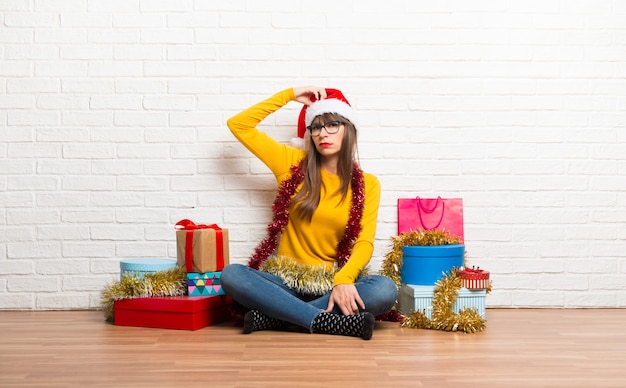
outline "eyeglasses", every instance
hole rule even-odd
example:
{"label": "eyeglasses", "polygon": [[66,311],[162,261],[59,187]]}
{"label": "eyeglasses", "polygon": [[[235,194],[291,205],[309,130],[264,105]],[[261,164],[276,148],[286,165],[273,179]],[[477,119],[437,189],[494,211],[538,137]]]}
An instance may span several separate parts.
{"label": "eyeglasses", "polygon": [[319,136],[323,127],[329,135],[335,134],[339,131],[341,126],[344,122],[338,121],[332,121],[322,124],[313,124],[307,127],[312,137],[313,136]]}

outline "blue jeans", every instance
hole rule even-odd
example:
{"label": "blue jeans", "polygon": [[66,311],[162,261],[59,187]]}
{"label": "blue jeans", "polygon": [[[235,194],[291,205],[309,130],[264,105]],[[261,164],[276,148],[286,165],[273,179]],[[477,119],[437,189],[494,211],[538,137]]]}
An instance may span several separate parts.
{"label": "blue jeans", "polygon": [[[331,292],[315,298],[308,295],[302,295],[287,287],[280,278],[268,273],[256,270],[240,264],[230,264],[222,270],[220,282],[225,293],[247,308],[257,310],[266,315],[310,330],[314,319],[319,313],[327,309]],[[369,312],[376,316],[387,312],[393,307],[398,293],[397,286],[390,278],[379,275],[372,275],[358,278],[355,284],[357,290],[365,305],[365,311]],[[333,313],[342,314],[339,308],[335,306]]]}

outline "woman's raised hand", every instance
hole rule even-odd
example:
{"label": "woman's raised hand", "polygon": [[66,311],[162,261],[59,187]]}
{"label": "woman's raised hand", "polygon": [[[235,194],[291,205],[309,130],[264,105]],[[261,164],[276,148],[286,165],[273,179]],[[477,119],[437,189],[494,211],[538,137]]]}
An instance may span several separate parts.
{"label": "woman's raised hand", "polygon": [[302,87],[294,87],[293,89],[296,100],[301,103],[308,106],[308,105],[312,104],[311,98],[313,97],[317,100],[325,99],[327,97],[325,88],[316,86],[304,86]]}

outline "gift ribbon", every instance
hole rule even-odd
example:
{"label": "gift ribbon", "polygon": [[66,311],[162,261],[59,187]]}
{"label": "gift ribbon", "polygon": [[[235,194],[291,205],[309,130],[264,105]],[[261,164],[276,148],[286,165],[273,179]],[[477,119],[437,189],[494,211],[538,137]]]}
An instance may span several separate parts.
{"label": "gift ribbon", "polygon": [[224,258],[223,235],[222,229],[216,224],[207,225],[205,224],[195,224],[192,220],[184,219],[175,224],[175,229],[180,230],[186,230],[185,264],[187,272],[193,272],[193,238],[195,230],[202,229],[214,229],[216,233],[216,271],[221,271],[224,267]]}
{"label": "gift ribbon", "polygon": [[459,275],[462,276],[466,275],[471,279],[486,279],[489,278],[484,276],[488,273],[485,273],[487,272],[478,268],[466,268],[460,271],[459,270]]}

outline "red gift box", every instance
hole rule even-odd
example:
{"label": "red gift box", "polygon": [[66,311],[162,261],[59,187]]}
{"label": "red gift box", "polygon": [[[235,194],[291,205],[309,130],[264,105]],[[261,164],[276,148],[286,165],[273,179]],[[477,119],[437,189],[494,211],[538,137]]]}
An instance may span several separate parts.
{"label": "red gift box", "polygon": [[471,289],[485,289],[489,287],[490,283],[489,276],[489,272],[483,270],[466,268],[458,271],[458,275],[462,280],[462,284],[464,288]]}
{"label": "red gift box", "polygon": [[196,330],[228,320],[231,314],[229,307],[231,300],[228,296],[200,296],[194,297],[184,296],[139,298],[118,300],[114,304],[114,318],[115,325],[188,330]]}

